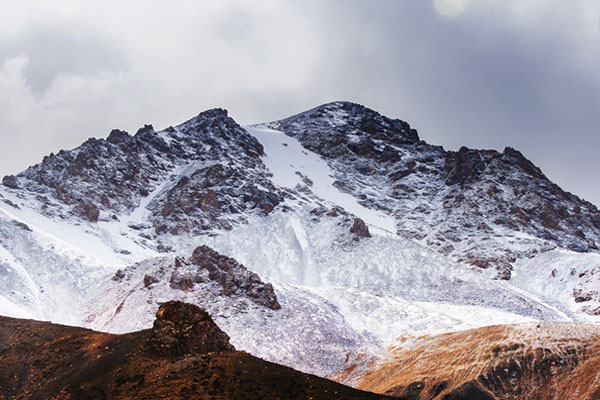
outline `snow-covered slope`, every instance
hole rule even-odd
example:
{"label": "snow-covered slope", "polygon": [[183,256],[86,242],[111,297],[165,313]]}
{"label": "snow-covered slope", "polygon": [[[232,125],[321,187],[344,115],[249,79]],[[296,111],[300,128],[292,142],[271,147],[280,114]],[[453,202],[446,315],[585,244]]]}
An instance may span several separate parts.
{"label": "snow-covered slope", "polygon": [[[0,188],[0,314],[86,326],[117,333],[149,327],[160,302],[173,299],[189,301],[207,308],[238,349],[309,372],[328,376],[356,357],[375,357],[402,335],[460,330],[492,324],[532,321],[595,320],[600,312],[600,292],[595,275],[599,273],[600,214],[595,207],[553,186],[534,166],[512,150],[503,153],[469,150],[452,153],[424,143],[407,123],[387,118],[356,104],[335,102],[278,122],[242,128],[222,110],[209,110],[180,125],[157,132],[147,125],[134,136],[115,130],[105,139],[90,139],[78,148],[52,155],[17,176],[5,177]],[[216,271],[189,260],[202,244],[228,257]],[[553,207],[549,219],[539,213],[539,207]],[[276,299],[256,301],[271,290]]]}

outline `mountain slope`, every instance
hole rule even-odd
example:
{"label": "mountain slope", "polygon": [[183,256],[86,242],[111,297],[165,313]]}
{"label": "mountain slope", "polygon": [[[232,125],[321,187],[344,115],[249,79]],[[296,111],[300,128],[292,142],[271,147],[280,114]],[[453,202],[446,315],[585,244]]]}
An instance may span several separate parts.
{"label": "mountain slope", "polygon": [[[390,119],[360,105],[344,102],[334,102],[265,126],[279,130],[297,139],[305,147],[323,156],[333,170],[337,188],[358,198],[361,204],[382,211],[396,219],[398,231],[424,242],[443,253],[482,268],[495,267],[501,278],[509,278],[515,260],[544,250],[547,245],[555,245],[578,252],[597,252],[600,241],[600,212],[594,205],[562,190],[546,178],[541,171],[519,152],[509,147],[502,152],[462,148],[457,152],[447,151],[419,140],[417,132],[404,121]],[[492,239],[490,245],[481,246],[481,237]]]}
{"label": "mountain slope", "polygon": [[526,325],[495,326],[434,336],[403,338],[380,363],[373,365],[357,377],[357,387],[407,399],[471,399],[491,400],[498,399],[596,399],[600,393],[600,386],[597,381],[600,362],[600,330],[597,326],[565,323],[538,323]]}
{"label": "mountain slope", "polygon": [[228,338],[203,310],[185,303],[169,302],[160,307],[152,329],[123,335],[114,335],[47,323],[0,317],[0,399],[154,399],[158,398],[181,399],[256,399],[299,398],[329,399],[333,397],[343,399],[376,399],[385,397],[352,389],[342,385],[267,362],[235,350],[228,342]]}
{"label": "mountain slope", "polygon": [[[426,333],[431,334],[495,324],[540,321],[596,320],[600,309],[599,256],[597,246],[600,233],[599,212],[594,206],[559,189],[517,151],[496,152],[463,149],[455,153],[424,143],[406,122],[393,120],[353,103],[334,102],[280,121],[244,128],[220,109],[209,110],[177,126],[156,132],[149,124],[132,136],[116,129],[105,139],[90,139],[77,148],[51,155],[22,173],[4,178],[0,191],[0,314],[73,324],[118,333],[149,328],[160,303],[175,299],[202,305],[230,336],[235,347],[266,359],[323,376],[335,373],[357,358],[376,358],[401,335]],[[201,268],[192,261],[194,250],[204,245],[219,253]]]}

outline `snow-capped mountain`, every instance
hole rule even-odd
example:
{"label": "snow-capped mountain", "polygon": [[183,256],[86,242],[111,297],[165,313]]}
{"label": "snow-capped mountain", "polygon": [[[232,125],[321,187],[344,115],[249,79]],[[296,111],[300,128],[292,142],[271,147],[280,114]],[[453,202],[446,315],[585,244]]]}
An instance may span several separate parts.
{"label": "snow-capped mountain", "polygon": [[543,320],[596,320],[600,310],[600,288],[596,276],[600,271],[600,213],[595,206],[561,190],[519,152],[509,147],[502,152],[465,149],[453,153],[423,142],[407,122],[388,118],[358,104],[333,102],[280,121],[242,128],[222,109],[209,110],[180,125],[157,132],[148,124],[133,135],[114,129],[106,139],[90,139],[77,148],[53,154],[18,175],[4,177],[0,193],[0,314],[74,324],[112,332],[126,332],[149,327],[160,303],[170,300],[185,300],[206,308],[239,350],[323,376],[339,371],[356,357],[368,358],[379,354],[399,336],[422,332],[437,333],[493,324]]}

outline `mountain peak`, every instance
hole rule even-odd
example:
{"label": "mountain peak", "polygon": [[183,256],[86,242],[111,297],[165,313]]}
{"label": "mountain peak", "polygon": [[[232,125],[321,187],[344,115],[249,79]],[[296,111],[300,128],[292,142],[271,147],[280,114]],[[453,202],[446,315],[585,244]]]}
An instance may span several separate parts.
{"label": "mountain peak", "polygon": [[194,125],[198,123],[209,121],[220,120],[232,120],[229,116],[227,110],[222,108],[213,108],[200,112],[200,113],[179,125],[180,126],[190,125]]}
{"label": "mountain peak", "polygon": [[393,147],[415,144],[420,142],[417,131],[411,128],[410,124],[400,119],[391,119],[371,109],[359,104],[345,101],[333,101],[281,120],[272,122],[264,125],[270,128],[283,131],[288,135],[296,138],[307,148],[329,158],[356,155],[381,161],[394,161],[388,158],[388,154],[393,153]]}

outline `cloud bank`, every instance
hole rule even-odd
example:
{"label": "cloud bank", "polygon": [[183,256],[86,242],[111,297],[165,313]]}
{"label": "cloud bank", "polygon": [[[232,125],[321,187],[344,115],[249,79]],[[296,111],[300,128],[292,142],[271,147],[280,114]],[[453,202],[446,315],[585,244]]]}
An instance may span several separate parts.
{"label": "cloud bank", "polygon": [[54,1],[0,1],[0,141],[0,174],[16,173],[52,151],[75,146],[90,136],[103,137],[114,127],[134,131],[146,122],[159,128],[180,122],[207,108],[224,107],[241,123],[252,123],[281,118],[328,101],[341,99],[359,102],[393,117],[408,120],[426,141],[453,149],[462,146],[502,149],[510,145],[521,150],[551,178],[565,188],[600,206],[600,186],[594,184],[600,171],[600,159],[595,155],[600,146],[600,4],[595,0],[564,1],[560,0],[440,0],[424,1],[398,0],[297,0],[117,1]]}

